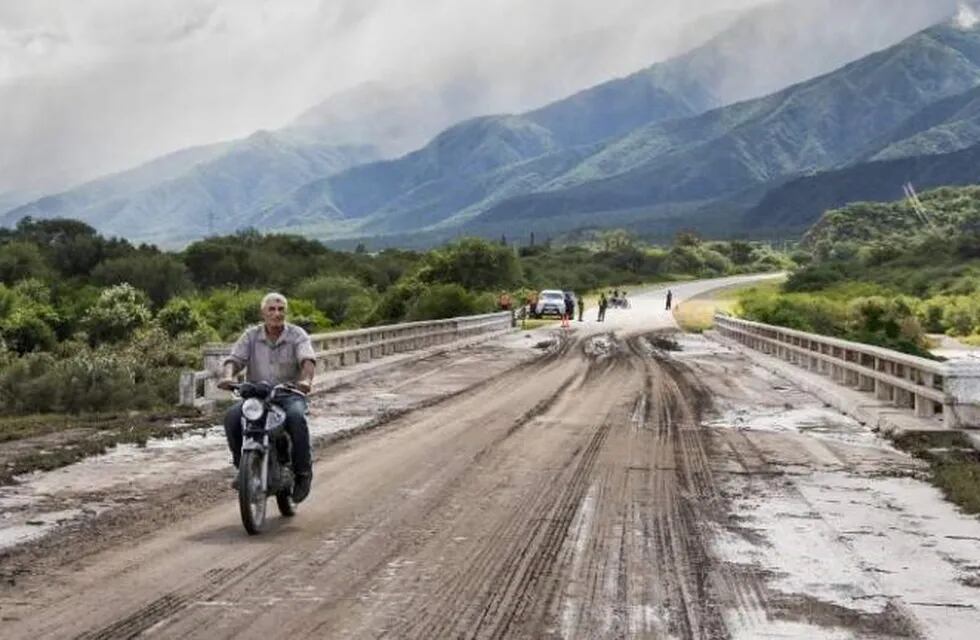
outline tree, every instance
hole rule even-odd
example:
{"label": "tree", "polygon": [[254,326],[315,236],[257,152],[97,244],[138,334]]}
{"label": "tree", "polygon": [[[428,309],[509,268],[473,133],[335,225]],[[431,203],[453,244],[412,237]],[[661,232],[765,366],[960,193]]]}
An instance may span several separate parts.
{"label": "tree", "polygon": [[177,258],[169,254],[154,252],[139,252],[126,257],[114,258],[100,263],[92,273],[93,280],[98,284],[105,286],[128,283],[141,290],[147,294],[155,307],[159,308],[166,304],[173,297],[189,292],[192,287],[187,267]]}
{"label": "tree", "polygon": [[11,241],[0,246],[0,282],[12,284],[20,280],[30,278],[47,279],[51,277],[51,271],[39,247],[34,243],[19,241]]}
{"label": "tree", "polygon": [[486,291],[512,288],[519,285],[522,279],[522,270],[519,260],[509,248],[494,244],[478,238],[466,238],[441,250],[434,250],[427,256],[419,275],[420,280],[427,283],[456,283],[467,289],[481,291]]}
{"label": "tree", "polygon": [[682,230],[675,235],[674,245],[678,247],[698,247],[701,243],[701,239],[695,231],[689,230]]}

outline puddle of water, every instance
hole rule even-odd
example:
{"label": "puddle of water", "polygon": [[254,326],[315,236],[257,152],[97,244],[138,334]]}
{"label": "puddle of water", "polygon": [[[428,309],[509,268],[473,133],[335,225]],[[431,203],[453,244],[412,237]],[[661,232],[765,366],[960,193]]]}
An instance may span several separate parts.
{"label": "puddle of water", "polygon": [[722,410],[717,417],[705,422],[706,426],[717,428],[728,428],[775,433],[788,433],[793,432],[810,435],[820,440],[829,440],[858,447],[886,450],[894,450],[890,444],[868,429],[857,422],[833,409],[818,406],[814,403],[810,406],[799,406],[792,408],[762,407],[755,409],[731,406]]}
{"label": "puddle of water", "polygon": [[27,518],[19,517],[13,523],[0,525],[0,551],[21,544],[43,537],[63,524],[70,522],[86,514],[80,509],[68,509],[59,511],[53,511]]}

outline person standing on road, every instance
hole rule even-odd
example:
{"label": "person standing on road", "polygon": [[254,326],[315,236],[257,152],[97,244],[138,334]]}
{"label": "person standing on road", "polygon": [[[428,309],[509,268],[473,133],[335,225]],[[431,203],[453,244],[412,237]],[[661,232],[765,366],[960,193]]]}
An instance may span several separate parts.
{"label": "person standing on road", "polygon": [[608,301],[606,297],[605,293],[601,293],[598,305],[598,315],[597,322],[604,322],[607,306],[608,308]]}
{"label": "person standing on road", "polygon": [[[263,323],[247,329],[237,341],[223,364],[223,378],[218,384],[219,388],[230,389],[240,371],[246,368],[248,382],[265,382],[274,385],[291,383],[304,394],[310,393],[315,372],[316,356],[309,335],[301,327],[285,322],[287,301],[283,294],[269,293],[263,299],[260,305]],[[292,497],[298,504],[309,494],[312,478],[312,465],[310,439],[306,417],[307,407],[305,396],[291,394],[280,403],[286,413],[285,428],[291,437],[293,450],[293,463],[296,479]],[[239,465],[243,440],[242,427],[242,400],[230,407],[225,417],[224,428],[235,467]]]}
{"label": "person standing on road", "polygon": [[585,307],[585,303],[583,297],[579,296],[577,301],[578,311],[578,321],[583,323],[583,316]]}
{"label": "person standing on road", "polygon": [[665,310],[671,310],[672,306],[672,291],[668,289],[666,295],[666,301]]}

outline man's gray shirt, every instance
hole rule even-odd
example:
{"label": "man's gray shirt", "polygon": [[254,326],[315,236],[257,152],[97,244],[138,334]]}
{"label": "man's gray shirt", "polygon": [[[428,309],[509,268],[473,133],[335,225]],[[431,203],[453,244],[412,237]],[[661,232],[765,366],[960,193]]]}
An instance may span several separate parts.
{"label": "man's gray shirt", "polygon": [[247,369],[247,381],[252,382],[266,381],[273,384],[292,383],[298,381],[302,363],[306,360],[316,361],[316,355],[309,336],[301,327],[287,323],[277,341],[271,341],[266,334],[264,324],[257,325],[246,330],[235,344],[224,363],[232,362]]}

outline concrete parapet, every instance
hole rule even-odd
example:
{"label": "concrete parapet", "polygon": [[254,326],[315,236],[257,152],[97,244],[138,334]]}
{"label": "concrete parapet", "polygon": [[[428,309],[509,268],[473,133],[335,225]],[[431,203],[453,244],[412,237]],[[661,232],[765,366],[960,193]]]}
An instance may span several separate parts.
{"label": "concrete parapet", "polygon": [[[370,362],[388,355],[414,351],[452,342],[475,335],[510,330],[512,323],[511,313],[506,312],[434,321],[408,323],[348,331],[312,335],[311,340],[317,355],[317,373],[321,374],[337,369]],[[231,344],[208,344],[202,350],[204,370],[182,373],[179,384],[179,403],[184,406],[202,406],[208,404],[218,395],[217,382],[221,374],[222,363],[230,351]]]}
{"label": "concrete parapet", "polygon": [[838,385],[873,395],[877,401],[890,403],[900,410],[911,411],[918,418],[941,418],[946,428],[980,428],[980,361],[954,361],[943,363],[874,346],[718,315],[714,326],[720,335],[799,367],[828,377]]}

